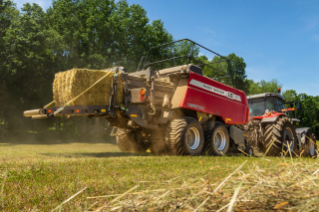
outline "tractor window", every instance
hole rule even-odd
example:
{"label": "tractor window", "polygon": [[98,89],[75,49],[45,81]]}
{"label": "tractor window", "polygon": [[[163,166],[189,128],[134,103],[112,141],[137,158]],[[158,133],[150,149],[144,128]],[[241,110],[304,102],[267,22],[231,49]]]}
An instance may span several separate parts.
{"label": "tractor window", "polygon": [[281,110],[285,108],[284,104],[280,99],[276,99],[277,102],[276,109],[277,112],[281,112]]}
{"label": "tractor window", "polygon": [[273,110],[275,110],[275,106],[276,98],[274,97],[270,97],[266,98],[265,106],[267,110],[268,108],[269,112]]}
{"label": "tractor window", "polygon": [[265,111],[265,105],[264,98],[261,98],[257,99],[252,99],[248,100],[250,113],[251,116],[257,116],[262,115]]}

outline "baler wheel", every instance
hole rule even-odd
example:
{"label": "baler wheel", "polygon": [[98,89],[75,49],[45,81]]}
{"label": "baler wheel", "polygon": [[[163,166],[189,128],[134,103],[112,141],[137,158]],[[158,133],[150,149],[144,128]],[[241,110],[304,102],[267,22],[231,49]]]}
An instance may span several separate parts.
{"label": "baler wheel", "polygon": [[296,155],[298,150],[297,145],[297,137],[295,129],[288,118],[284,116],[283,117],[279,117],[276,122],[270,124],[265,128],[264,139],[264,151],[266,151],[271,144],[272,143],[273,143],[271,147],[267,153],[267,156],[279,156],[282,151],[283,150],[288,153],[285,155],[290,156],[289,152],[288,145],[290,146],[292,156]]}
{"label": "baler wheel", "polygon": [[139,137],[136,135],[140,132],[134,131],[130,131],[132,130],[118,128],[116,139],[119,149],[124,152],[146,152],[147,148],[148,150],[148,145],[143,145],[143,143],[142,142],[138,142],[136,138]]}
{"label": "baler wheel", "polygon": [[207,129],[205,132],[205,148],[203,152],[203,154],[221,156],[227,153],[229,149],[230,143],[228,131],[225,126],[222,122],[216,121],[213,129]]}
{"label": "baler wheel", "polygon": [[304,153],[301,155],[312,157],[317,155],[317,145],[316,143],[314,144],[311,140],[310,142],[309,137],[311,139],[315,142],[316,142],[316,139],[313,133],[308,132],[307,135],[309,138],[307,138],[307,142],[306,145],[303,145]]}
{"label": "baler wheel", "polygon": [[182,118],[174,119],[167,128],[167,140],[166,138],[167,145],[173,155],[196,155],[200,154],[203,148],[204,144],[204,137],[202,128],[199,122],[195,118],[191,117],[186,117]]}

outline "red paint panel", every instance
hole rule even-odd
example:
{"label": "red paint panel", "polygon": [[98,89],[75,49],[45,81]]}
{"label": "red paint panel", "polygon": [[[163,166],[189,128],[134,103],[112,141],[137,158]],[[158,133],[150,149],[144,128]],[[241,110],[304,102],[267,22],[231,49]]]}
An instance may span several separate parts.
{"label": "red paint panel", "polygon": [[[218,116],[222,118],[226,124],[244,124],[248,122],[248,102],[245,93],[241,91],[228,86],[206,77],[191,73],[189,78],[188,85],[184,100],[180,103],[180,107],[203,112]],[[239,96],[241,100],[232,99],[227,96],[219,94],[210,90],[212,87],[226,91],[226,93],[230,92],[239,98]],[[197,82],[206,84],[202,87],[189,83],[193,80]]]}

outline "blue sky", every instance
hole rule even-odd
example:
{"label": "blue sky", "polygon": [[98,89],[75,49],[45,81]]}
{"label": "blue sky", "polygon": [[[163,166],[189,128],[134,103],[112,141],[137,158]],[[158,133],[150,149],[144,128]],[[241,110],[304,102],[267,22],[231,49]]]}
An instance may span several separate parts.
{"label": "blue sky", "polygon": [[[283,84],[283,90],[292,89],[312,95],[319,95],[319,1],[309,0],[305,1],[279,0],[265,1],[253,0],[236,0],[232,1],[224,0],[156,0],[127,0],[131,4],[139,4],[145,9],[150,20],[161,19],[164,23],[165,28],[172,34],[175,39],[189,38],[223,55],[233,53],[244,58],[247,65],[246,71],[248,78],[258,81],[276,79]],[[25,2],[36,3],[45,9],[49,7],[52,1],[48,0],[15,0],[19,9]]]}

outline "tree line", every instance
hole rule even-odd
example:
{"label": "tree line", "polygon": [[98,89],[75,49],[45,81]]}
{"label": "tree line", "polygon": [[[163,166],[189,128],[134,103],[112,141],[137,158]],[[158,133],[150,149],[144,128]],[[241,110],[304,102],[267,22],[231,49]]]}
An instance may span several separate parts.
{"label": "tree line", "polygon": [[[117,1],[113,0],[54,0],[49,8],[45,11],[37,4],[26,3],[19,11],[12,0],[0,0],[0,7],[0,127],[1,139],[12,136],[24,137],[31,134],[38,138],[59,136],[63,135],[83,137],[102,132],[107,126],[105,120],[93,120],[80,118],[31,121],[22,117],[22,112],[28,109],[41,107],[52,101],[52,85],[55,73],[73,68],[103,69],[118,65],[124,66],[130,71],[136,71],[141,58],[149,48],[174,41],[173,36],[165,29],[164,24],[161,20],[150,21],[145,10],[142,6],[135,4],[130,5],[124,0]],[[243,58],[231,53],[227,57],[231,62],[234,86],[250,94],[263,92],[276,91],[277,87],[282,85],[276,80],[255,82],[247,78],[245,69],[246,64]],[[188,41],[174,46],[151,52],[150,58],[163,58],[183,54],[189,54],[192,49]],[[199,61],[212,63],[221,59],[217,56],[209,60],[206,56],[200,55],[199,49],[194,48],[192,52],[194,57]],[[206,67],[203,67],[204,74],[209,77],[216,77],[217,73]],[[224,63],[212,65],[222,70],[227,71]],[[222,79],[224,83],[231,84],[230,79]],[[304,99],[313,98],[308,96]],[[309,122],[306,118],[304,123]]]}
{"label": "tree line", "polygon": [[[126,1],[104,0],[57,0],[53,2],[50,8],[45,11],[38,5],[26,3],[19,12],[12,0],[2,0],[0,6],[0,100],[0,122],[2,137],[24,132],[29,132],[35,129],[42,131],[51,127],[53,121],[41,121],[37,123],[32,123],[22,117],[22,111],[32,108],[37,108],[45,105],[52,100],[52,85],[55,73],[73,68],[80,68],[101,69],[119,65],[124,66],[131,70],[136,67],[141,57],[150,47],[173,41],[173,37],[165,30],[162,20],[156,20],[150,23],[145,10],[139,5],[129,5]],[[73,132],[80,131],[75,129],[75,121],[60,121],[59,125],[55,123],[55,129],[68,130]]]}

